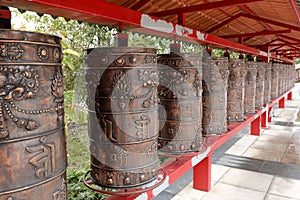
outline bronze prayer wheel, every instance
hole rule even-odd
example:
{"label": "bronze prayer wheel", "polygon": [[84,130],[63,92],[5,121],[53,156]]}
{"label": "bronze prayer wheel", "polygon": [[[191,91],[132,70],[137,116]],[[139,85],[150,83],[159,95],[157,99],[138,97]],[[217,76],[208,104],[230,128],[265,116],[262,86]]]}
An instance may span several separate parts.
{"label": "bronze prayer wheel", "polygon": [[278,96],[282,94],[283,92],[283,68],[282,64],[279,64],[278,67]]}
{"label": "bronze prayer wheel", "polygon": [[265,85],[264,90],[264,104],[270,103],[271,97],[271,90],[272,74],[271,70],[272,64],[270,63],[265,63],[265,76],[264,87]]}
{"label": "bronze prayer wheel", "polygon": [[259,108],[263,107],[264,103],[264,90],[265,72],[265,64],[262,62],[258,62],[257,69],[256,86],[255,104],[256,109],[257,108]]}
{"label": "bronze prayer wheel", "polygon": [[257,67],[257,63],[253,61],[248,61],[246,64],[246,68],[245,85],[245,89],[244,106],[244,110],[245,114],[254,114],[255,112],[255,104],[256,86]]}
{"label": "bronze prayer wheel", "polygon": [[294,86],[295,81],[297,72],[296,73],[295,66],[293,65],[289,65],[289,89],[292,89]]}
{"label": "bronze prayer wheel", "polygon": [[271,83],[271,99],[273,99],[277,98],[279,94],[278,91],[279,77],[278,79],[279,73],[278,74],[279,70],[279,65],[278,63],[274,63],[272,64],[271,73],[272,80]]}
{"label": "bronze prayer wheel", "polygon": [[238,60],[233,60],[229,61],[229,76],[228,80],[227,101],[227,121],[230,122],[237,122],[244,121],[244,103],[245,81],[245,73],[246,75],[245,62],[241,59],[236,59]]}
{"label": "bronze prayer wheel", "polygon": [[201,97],[202,93],[202,56],[199,54],[184,54],[182,53],[178,54],[173,53],[169,54],[163,54],[158,56],[159,70],[159,78],[158,94],[162,106],[159,115],[160,127],[161,127],[159,135],[159,150],[165,152],[175,154],[183,153],[198,150],[202,145],[202,134],[201,130],[202,122],[202,101]]}
{"label": "bronze prayer wheel", "polygon": [[63,94],[64,90],[61,63],[62,55],[61,51],[60,38],[55,36],[30,32],[0,29],[0,115],[0,199],[9,200],[19,199],[26,200],[55,199],[67,199],[65,174],[67,165],[64,126],[64,98]]}
{"label": "bronze prayer wheel", "polygon": [[203,91],[202,96],[203,116],[202,121],[203,133],[204,135],[215,134],[221,134],[227,131],[227,84],[229,72],[228,67],[228,57],[216,57],[212,58],[208,57],[204,57],[202,66],[203,68],[203,78],[202,85]]}
{"label": "bronze prayer wheel", "polygon": [[281,64],[282,70],[282,82],[281,84],[282,90],[281,92],[282,94],[286,92],[286,90],[287,86],[286,88],[287,76],[288,76],[287,71],[286,64]]}
{"label": "bronze prayer wheel", "polygon": [[158,117],[158,105],[157,88],[158,84],[157,57],[155,49],[147,48],[121,47],[114,47],[110,48],[97,48],[88,50],[87,59],[86,78],[88,93],[89,121],[89,129],[91,160],[91,176],[94,183],[100,186],[115,188],[128,188],[142,185],[151,181],[157,177],[159,168],[159,163],[157,151],[157,139],[159,130]]}

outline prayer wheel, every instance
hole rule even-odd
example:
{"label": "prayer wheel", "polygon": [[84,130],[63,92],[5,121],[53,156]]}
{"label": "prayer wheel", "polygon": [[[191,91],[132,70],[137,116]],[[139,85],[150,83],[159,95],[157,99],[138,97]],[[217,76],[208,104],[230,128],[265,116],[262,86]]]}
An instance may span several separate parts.
{"label": "prayer wheel", "polygon": [[296,73],[295,66],[293,65],[289,65],[289,89],[291,89],[295,86],[294,85],[296,79],[296,77],[297,71]]}
{"label": "prayer wheel", "polygon": [[264,104],[264,90],[265,72],[265,64],[262,62],[258,62],[257,69],[256,86],[255,104],[255,107],[258,108],[262,108]]}
{"label": "prayer wheel", "polygon": [[245,89],[244,106],[244,110],[245,114],[254,114],[255,112],[255,104],[256,86],[257,67],[257,63],[253,61],[248,61],[246,64],[246,68],[245,85]]}
{"label": "prayer wheel", "polygon": [[154,180],[158,176],[159,164],[157,150],[157,139],[159,130],[158,119],[158,103],[157,90],[158,82],[157,59],[156,50],[151,48],[119,47],[112,47],[110,48],[100,48],[90,49],[87,51],[86,68],[86,81],[88,92],[89,121],[88,130],[90,141],[91,165],[91,177],[93,182],[98,185],[111,188],[127,188],[139,186]]}
{"label": "prayer wheel", "polygon": [[227,131],[227,84],[229,72],[228,69],[228,57],[214,57],[213,59],[210,57],[204,57],[202,66],[203,68],[203,78],[202,85],[203,91],[202,96],[203,116],[202,121],[203,133],[204,135],[217,134],[221,134]]}
{"label": "prayer wheel", "polygon": [[273,99],[277,98],[279,94],[278,89],[279,79],[278,81],[279,77],[278,79],[279,73],[278,74],[279,70],[279,65],[278,63],[274,63],[272,64],[271,73],[271,79],[272,77],[271,84],[271,99]]}
{"label": "prayer wheel", "polygon": [[284,76],[283,72],[284,74],[283,70],[284,72],[283,66],[282,64],[278,64],[278,96],[283,94],[283,85],[284,81],[283,78],[284,80]]}
{"label": "prayer wheel", "polygon": [[272,67],[271,63],[265,63],[265,72],[264,89],[264,104],[270,103],[271,97],[271,86],[272,76],[271,67]]}
{"label": "prayer wheel", "polygon": [[67,199],[65,174],[67,165],[64,126],[64,90],[61,63],[62,55],[60,41],[59,37],[43,34],[4,29],[0,29],[0,132],[0,200],[13,200],[17,199],[28,200],[55,199]]}
{"label": "prayer wheel", "polygon": [[167,54],[158,55],[159,71],[159,78],[158,94],[162,106],[159,115],[160,130],[159,137],[159,151],[166,152],[172,154],[177,154],[195,151],[202,147],[202,133],[201,129],[202,125],[202,58],[200,54],[194,54],[173,53]]}
{"label": "prayer wheel", "polygon": [[233,60],[229,61],[229,76],[228,80],[227,101],[227,121],[230,122],[239,122],[244,121],[244,103],[245,81],[245,73],[246,75],[245,62],[241,59],[236,59],[238,60]]}

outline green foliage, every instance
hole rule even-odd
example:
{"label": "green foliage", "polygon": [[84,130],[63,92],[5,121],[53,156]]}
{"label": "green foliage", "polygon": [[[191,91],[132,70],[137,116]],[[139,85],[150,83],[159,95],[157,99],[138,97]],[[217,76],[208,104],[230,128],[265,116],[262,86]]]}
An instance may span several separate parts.
{"label": "green foliage", "polygon": [[[125,31],[128,35],[129,42],[128,43],[129,46],[140,47],[153,48],[157,49],[157,53],[160,54],[165,54],[170,52],[170,44],[174,43],[174,40],[169,38],[165,38],[151,35],[147,35],[138,33],[136,33],[129,31]],[[181,52],[184,53],[198,53],[202,52],[203,47],[201,45],[197,44],[188,43],[180,41],[176,41],[181,44]]]}
{"label": "green foliage", "polygon": [[102,200],[106,198],[108,196],[107,195],[99,193],[97,193],[87,188],[84,184],[82,180],[83,175],[88,171],[89,167],[89,165],[86,165],[84,168],[80,169],[68,169],[67,174],[68,195],[68,198],[72,200]]}

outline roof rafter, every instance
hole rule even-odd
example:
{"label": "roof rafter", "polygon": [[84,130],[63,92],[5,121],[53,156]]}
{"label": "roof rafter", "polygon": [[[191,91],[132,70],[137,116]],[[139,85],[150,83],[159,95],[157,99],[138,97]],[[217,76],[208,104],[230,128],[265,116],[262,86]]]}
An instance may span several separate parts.
{"label": "roof rafter", "polygon": [[280,37],[290,40],[300,42],[300,39],[295,38],[290,36],[284,35],[280,35]]}
{"label": "roof rafter", "polygon": [[251,15],[252,14],[241,13],[241,17],[244,17],[256,20],[261,21],[272,24],[283,27],[292,29],[293,30],[300,31],[300,27],[298,26],[296,26],[289,24],[277,21],[262,17]]}
{"label": "roof rafter", "polygon": [[138,10],[139,9],[150,1],[151,0],[141,0],[139,1],[132,6],[129,8],[133,10]]}
{"label": "roof rafter", "polygon": [[226,39],[227,38],[245,37],[253,37],[263,35],[273,35],[285,33],[291,33],[291,29],[286,29],[284,30],[276,30],[278,31],[265,30],[258,32],[251,33],[237,34],[229,35],[219,36]]}
{"label": "roof rafter", "polygon": [[264,1],[262,0],[238,0],[240,1],[232,0],[224,0],[222,1],[206,3],[195,5],[184,7],[178,8],[162,11],[151,13],[148,14],[158,17],[173,15],[179,14],[180,13],[184,13],[200,11],[214,9],[226,7],[230,6],[234,6],[252,3],[255,2]]}
{"label": "roof rafter", "polygon": [[220,28],[234,20],[240,17],[241,15],[241,13],[234,15],[226,20],[215,26],[204,32],[210,33]]}
{"label": "roof rafter", "polygon": [[297,20],[298,20],[298,24],[300,24],[300,15],[299,11],[298,6],[295,0],[289,0],[290,3],[293,11],[296,16]]}
{"label": "roof rafter", "polygon": [[292,30],[300,31],[300,26],[296,26],[289,24],[273,20],[266,18],[261,17],[254,15],[246,13],[239,13],[235,15],[215,26],[206,31],[208,33],[210,33],[220,28],[234,20],[240,17],[250,18],[251,19],[264,22],[275,25],[291,29]]}

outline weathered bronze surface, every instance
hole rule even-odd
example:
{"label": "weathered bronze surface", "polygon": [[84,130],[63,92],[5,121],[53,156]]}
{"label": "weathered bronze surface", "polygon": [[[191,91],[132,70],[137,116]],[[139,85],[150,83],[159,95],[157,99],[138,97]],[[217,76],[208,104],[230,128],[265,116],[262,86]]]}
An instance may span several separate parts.
{"label": "weathered bronze surface", "polygon": [[203,116],[202,120],[203,134],[207,135],[212,134],[221,134],[227,131],[227,84],[229,72],[228,67],[228,58],[224,57],[218,57],[212,58],[208,57],[204,57],[202,66],[203,68],[203,78],[202,85],[203,91],[202,96]]}
{"label": "weathered bronze surface", "polygon": [[285,93],[287,91],[287,87],[286,83],[287,85],[287,80],[288,76],[287,72],[288,68],[287,70],[287,65],[285,64],[281,64],[282,76],[281,90],[281,94]]}
{"label": "weathered bronze surface", "polygon": [[64,102],[63,94],[64,90],[61,63],[62,56],[60,42],[60,38],[48,35],[29,32],[16,31],[0,29],[0,145],[0,199],[8,200],[20,199],[24,200],[57,199],[67,199],[65,173],[67,164],[66,161],[66,152],[64,128]]}
{"label": "weathered bronze surface", "polygon": [[282,64],[278,64],[278,96],[282,94],[283,94],[283,90],[284,78],[284,69]]}
{"label": "weathered bronze surface", "polygon": [[264,90],[264,104],[269,103],[270,103],[271,97],[271,90],[272,74],[271,70],[272,64],[270,63],[265,63],[265,73]]}
{"label": "weathered bronze surface", "polygon": [[249,61],[246,63],[246,67],[245,86],[244,107],[244,110],[245,114],[251,114],[255,113],[255,104],[256,86],[257,67],[257,63],[253,61]]}
{"label": "weathered bronze surface", "polygon": [[245,81],[245,76],[246,74],[245,63],[243,60],[239,59],[237,60],[233,60],[229,61],[229,76],[228,80],[227,101],[227,121],[232,122],[237,122],[244,121],[244,103]]}
{"label": "weathered bronze surface", "polygon": [[88,91],[89,123],[89,129],[91,160],[91,175],[93,182],[101,186],[116,188],[127,188],[142,185],[156,178],[158,174],[159,164],[157,150],[157,139],[159,130],[158,119],[158,104],[157,89],[158,83],[157,58],[155,49],[120,47],[115,47],[111,48],[99,48],[88,50],[87,60],[86,79]]}
{"label": "weathered bronze surface", "polygon": [[294,86],[295,81],[296,79],[297,73],[295,69],[295,66],[293,65],[289,65],[288,68],[289,74],[288,79],[289,77],[288,81],[289,79],[289,84],[288,89],[292,89]]}
{"label": "weathered bronze surface", "polygon": [[258,62],[257,69],[256,86],[255,104],[256,109],[257,108],[259,108],[263,107],[264,103],[264,90],[265,72],[265,64],[262,62]]}
{"label": "weathered bronze surface", "polygon": [[271,73],[272,80],[271,83],[271,99],[273,99],[277,98],[279,93],[278,92],[278,83],[279,85],[278,76],[279,65],[278,63],[274,63],[272,64]]}
{"label": "weathered bronze surface", "polygon": [[158,94],[162,107],[160,110],[159,117],[160,125],[161,129],[159,135],[159,149],[162,151],[174,154],[198,150],[202,145],[202,134],[201,130],[202,122],[202,101],[201,97],[202,91],[202,58],[200,54],[176,54],[172,53],[170,54],[158,55],[159,71],[159,81]]}

